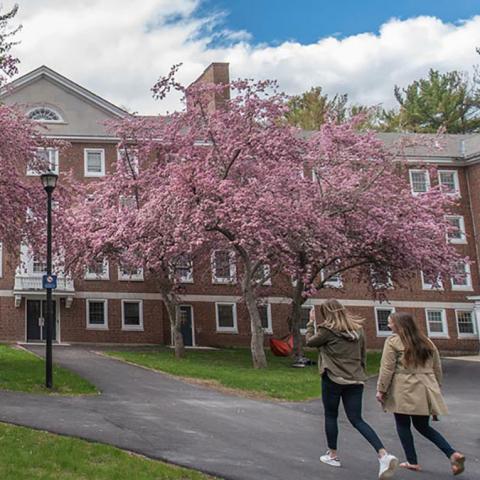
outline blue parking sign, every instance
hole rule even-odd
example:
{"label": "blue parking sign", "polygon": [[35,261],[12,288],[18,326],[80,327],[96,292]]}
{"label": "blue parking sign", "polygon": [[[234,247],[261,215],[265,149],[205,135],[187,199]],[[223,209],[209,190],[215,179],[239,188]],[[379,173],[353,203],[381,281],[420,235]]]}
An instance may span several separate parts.
{"label": "blue parking sign", "polygon": [[43,275],[42,279],[43,281],[43,288],[46,289],[56,289],[57,287],[57,276],[55,275]]}

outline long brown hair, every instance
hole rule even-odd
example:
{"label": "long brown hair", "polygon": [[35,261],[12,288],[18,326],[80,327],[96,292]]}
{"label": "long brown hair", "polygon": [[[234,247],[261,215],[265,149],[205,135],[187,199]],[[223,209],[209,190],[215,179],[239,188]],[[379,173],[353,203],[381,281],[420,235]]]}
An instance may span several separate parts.
{"label": "long brown hair", "polygon": [[338,301],[334,299],[329,299],[320,305],[320,314],[323,321],[321,325],[329,329],[330,329],[342,332],[354,332],[358,330],[362,327],[363,319],[352,314]]}
{"label": "long brown hair", "polygon": [[424,333],[420,331],[410,314],[402,312],[398,313],[392,313],[390,316],[396,328],[396,332],[400,338],[405,349],[404,356],[404,363],[406,367],[423,367],[429,359],[434,355],[434,347],[432,343]]}

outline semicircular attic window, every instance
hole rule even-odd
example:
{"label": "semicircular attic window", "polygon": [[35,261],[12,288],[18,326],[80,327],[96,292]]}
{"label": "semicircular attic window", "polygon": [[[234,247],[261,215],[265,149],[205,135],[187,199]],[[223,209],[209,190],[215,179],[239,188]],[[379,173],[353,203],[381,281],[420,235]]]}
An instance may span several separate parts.
{"label": "semicircular attic window", "polygon": [[50,108],[46,107],[36,107],[28,112],[27,116],[31,119],[36,121],[43,122],[62,122],[63,120],[61,116],[54,110]]}

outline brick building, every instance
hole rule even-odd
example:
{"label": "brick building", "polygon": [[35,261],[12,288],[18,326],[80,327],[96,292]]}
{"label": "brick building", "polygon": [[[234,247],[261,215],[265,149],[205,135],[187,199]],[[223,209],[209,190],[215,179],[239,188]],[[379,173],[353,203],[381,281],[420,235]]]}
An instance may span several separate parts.
{"label": "brick building", "polygon": [[[465,266],[467,276],[464,282],[449,282],[437,290],[424,283],[421,271],[407,289],[391,285],[388,304],[374,301],[364,285],[355,284],[348,274],[331,281],[330,285],[304,306],[305,316],[325,298],[336,297],[365,318],[369,347],[380,348],[389,332],[386,326],[387,315],[394,309],[411,312],[422,327],[443,351],[474,353],[479,351],[480,289],[477,232],[480,228],[480,135],[447,135],[445,149],[434,152],[419,148],[407,155],[416,166],[409,172],[413,195],[420,193],[439,181],[453,189],[460,198],[459,206],[450,219],[460,230],[445,240],[456,244],[459,250],[474,261],[470,267]],[[144,279],[141,270],[133,275],[124,273],[117,265],[104,264],[81,279],[60,278],[55,293],[55,340],[66,343],[85,342],[147,344],[169,344],[171,340],[169,322],[161,300],[152,283]],[[41,67],[13,81],[0,95],[0,102],[19,105],[27,115],[48,127],[47,135],[69,141],[71,147],[60,155],[54,149],[48,152],[52,166],[58,174],[72,170],[78,181],[94,182],[108,171],[117,158],[116,139],[109,135],[103,124],[105,120],[123,118],[127,112],[46,67]],[[250,327],[245,305],[241,302],[239,286],[236,281],[235,257],[225,252],[214,252],[213,268],[209,260],[185,268],[181,312],[185,319],[184,332],[186,343],[199,346],[248,345],[250,340]],[[0,341],[34,342],[43,340],[42,319],[45,295],[41,287],[41,276],[45,266],[22,248],[22,266],[15,269],[6,261],[10,252],[2,251],[0,242]],[[288,301],[285,297],[285,279],[273,278],[270,285],[262,286],[267,305],[261,310],[267,335],[283,336],[287,329]],[[228,64],[216,63],[209,66],[197,81],[228,82]],[[426,170],[417,167],[423,163],[439,165],[438,178],[430,178]],[[397,134],[380,134],[382,141],[390,143],[397,139]],[[225,97],[212,98],[211,108],[215,108]],[[35,171],[25,173],[35,178]]]}

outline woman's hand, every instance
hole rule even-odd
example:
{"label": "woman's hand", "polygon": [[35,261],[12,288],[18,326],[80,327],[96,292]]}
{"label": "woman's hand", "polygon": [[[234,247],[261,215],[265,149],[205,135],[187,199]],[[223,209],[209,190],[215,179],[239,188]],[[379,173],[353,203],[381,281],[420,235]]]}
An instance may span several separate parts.
{"label": "woman's hand", "polygon": [[385,399],[385,394],[382,392],[377,391],[376,396],[377,401],[383,404]]}

